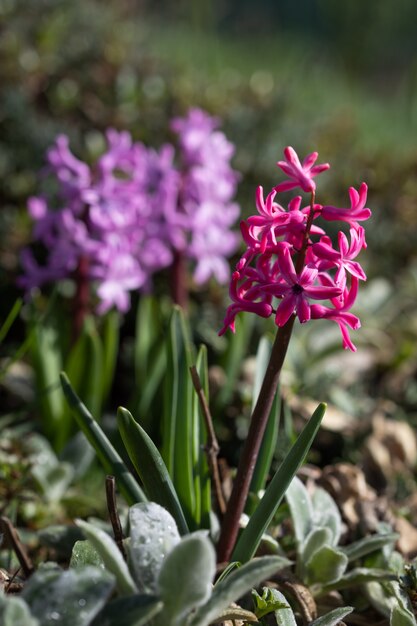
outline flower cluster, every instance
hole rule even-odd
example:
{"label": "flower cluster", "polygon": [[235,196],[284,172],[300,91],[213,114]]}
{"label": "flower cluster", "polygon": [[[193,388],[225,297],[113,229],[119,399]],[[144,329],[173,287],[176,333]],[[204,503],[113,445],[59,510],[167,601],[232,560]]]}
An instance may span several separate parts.
{"label": "flower cluster", "polygon": [[[361,250],[366,247],[365,230],[360,224],[371,216],[371,211],[365,206],[367,197],[367,185],[363,182],[358,191],[352,187],[349,191],[350,208],[323,206],[315,202],[316,185],[313,178],[329,168],[329,164],[314,165],[317,159],[317,153],[310,154],[301,163],[296,153],[290,146],[284,150],[285,159],[277,164],[289,178],[277,186],[264,198],[262,186],[257,189],[256,204],[258,214],[241,223],[241,232],[247,247],[232,276],[230,287],[230,296],[233,302],[228,308],[221,334],[229,328],[234,332],[235,316],[241,311],[252,312],[266,318],[274,314],[277,326],[282,327],[295,315],[302,324],[312,319],[324,318],[335,321],[341,330],[344,348],[357,350],[349,337],[349,329],[359,329],[360,321],[350,310],[356,299],[359,281],[367,278],[361,266],[355,259]],[[303,207],[302,196],[296,196],[289,203],[287,209],[276,201],[277,193],[299,188],[310,194],[310,203]],[[336,246],[322,227],[326,221],[342,221],[349,225],[349,236],[340,230]],[[316,224],[320,217],[322,225]]]}
{"label": "flower cluster", "polygon": [[47,153],[46,177],[50,188],[46,195],[31,198],[28,203],[29,212],[34,222],[33,239],[42,244],[46,255],[46,263],[39,264],[30,248],[23,250],[21,258],[23,273],[19,280],[21,286],[27,290],[65,278],[73,277],[83,259],[90,280],[94,281],[99,302],[98,312],[103,313],[112,307],[125,311],[129,308],[131,290],[149,290],[153,273],[172,264],[175,250],[196,263],[194,278],[197,283],[203,283],[213,275],[222,283],[229,279],[227,258],[237,247],[237,235],[229,230],[239,215],[239,207],[231,201],[237,187],[237,175],[229,166],[234,149],[222,132],[217,130],[217,120],[195,108],[186,117],[173,120],[172,127],[178,136],[178,165],[175,161],[176,153],[174,146],[166,143],[157,151],[133,141],[129,132],[106,131],[107,149],[92,167],[81,161],[71,153],[67,136],[59,136]]}

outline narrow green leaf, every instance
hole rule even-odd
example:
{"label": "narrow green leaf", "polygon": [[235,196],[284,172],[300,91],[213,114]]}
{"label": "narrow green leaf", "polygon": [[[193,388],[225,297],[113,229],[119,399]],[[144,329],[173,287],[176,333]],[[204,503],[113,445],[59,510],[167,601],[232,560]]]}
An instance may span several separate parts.
{"label": "narrow green leaf", "polygon": [[341,548],[351,562],[369,554],[382,548],[389,544],[394,544],[399,537],[398,533],[388,533],[384,534],[377,534],[365,537],[355,542]]}
{"label": "narrow green leaf", "polygon": [[227,578],[216,584],[209,600],[203,605],[197,609],[195,613],[189,620],[186,626],[207,626],[213,622],[231,603],[236,601],[255,586],[284,568],[290,566],[291,562],[285,558],[273,556],[256,558],[237,569],[231,572]]}
{"label": "narrow green leaf", "polygon": [[21,309],[23,302],[21,298],[19,298],[15,301],[13,306],[2,325],[0,329],[0,345],[7,335],[10,329],[18,315]]}
{"label": "narrow green leaf", "polygon": [[103,378],[103,347],[99,336],[95,327],[95,321],[91,316],[85,319],[81,333],[74,346],[70,352],[64,368],[68,376],[75,391],[96,418],[99,419],[101,413],[103,398],[103,390],[102,386]]}
{"label": "narrow green leaf", "polygon": [[119,407],[117,414],[117,422],[120,434],[129,456],[143,483],[149,499],[161,505],[169,511],[175,520],[181,534],[188,534],[188,527],[177,495],[165,464],[157,448],[141,426],[136,422],[131,414],[127,409]]}
{"label": "narrow green leaf", "polygon": [[194,361],[189,328],[183,312],[177,305],[173,310],[170,322],[166,345],[167,349],[167,369],[165,378],[164,399],[163,445],[162,453],[184,511],[188,525],[196,527],[194,519],[195,503],[193,467],[193,400],[194,392],[189,369]]}
{"label": "narrow green leaf", "polygon": [[158,303],[155,297],[150,295],[141,295],[138,305],[136,316],[135,343],[134,356],[135,354],[135,369],[136,379],[141,387],[148,373],[152,359],[155,343],[161,335],[160,313]]}
{"label": "narrow green leaf", "polygon": [[270,523],[290,483],[303,461],[312,444],[323,418],[326,408],[326,404],[320,404],[304,428],[284,459],[268,486],[263,497],[242,533],[232,555],[232,559],[247,562],[255,553],[263,535]]}
{"label": "narrow green leaf", "polygon": [[318,618],[309,624],[309,626],[336,626],[348,615],[353,612],[353,607],[348,606],[344,607],[336,608],[327,614]]}
{"label": "narrow green leaf", "polygon": [[66,374],[62,372],[60,376],[62,386],[66,399],[73,410],[73,414],[79,427],[95,450],[97,455],[105,470],[107,472],[115,476],[119,489],[129,505],[135,504],[137,502],[146,502],[147,498],[132,475],[128,470],[121,458],[91,414],[73,390]]}
{"label": "narrow green leaf", "polygon": [[[159,415],[160,407],[158,392],[166,371],[166,351],[163,339],[165,332],[162,326],[161,303],[153,296],[142,295],[139,300],[136,317],[135,341],[134,345],[135,367],[135,385],[136,389],[135,396],[131,404],[134,413],[140,417],[141,422],[149,433],[154,424],[155,417]],[[156,427],[159,429],[159,423]]]}
{"label": "narrow green leaf", "polygon": [[156,395],[160,387],[161,382],[166,372],[166,360],[167,360],[165,347],[162,342],[161,345],[156,346],[154,357],[149,367],[148,373],[146,378],[142,380],[141,384],[138,388],[138,394],[134,404],[137,408],[137,412],[146,425],[152,417],[151,408],[155,403]]}
{"label": "narrow green leaf", "polygon": [[137,592],[137,587],[130,573],[127,565],[120,551],[115,542],[107,533],[93,525],[82,520],[76,520],[76,523],[81,529],[88,540],[95,549],[103,561],[108,571],[115,576],[118,590],[121,595],[129,595]]}
{"label": "narrow green leaf", "polygon": [[[193,395],[193,429],[194,433],[193,440],[193,466],[195,469],[194,475],[195,509],[194,518],[197,526],[209,529],[210,525],[211,501],[211,486],[210,473],[206,454],[204,452],[207,442],[207,431],[204,419],[198,398],[196,392]],[[207,350],[206,346],[201,345],[197,356],[196,367],[202,386],[207,403],[209,404],[209,390],[208,371]]]}
{"label": "narrow green leaf", "polygon": [[33,340],[31,344],[32,360],[34,366],[40,406],[42,413],[42,428],[56,450],[61,450],[71,431],[72,421],[65,417],[65,405],[62,390],[59,385],[59,373],[62,368],[62,361],[57,330],[52,324],[45,322],[41,324],[36,324],[33,328]]}
{"label": "narrow green leaf", "polygon": [[108,397],[112,386],[116,364],[119,344],[120,324],[120,313],[116,310],[111,310],[106,315],[103,321],[103,340],[102,344],[103,348],[103,360],[101,388],[101,400],[103,406]]}

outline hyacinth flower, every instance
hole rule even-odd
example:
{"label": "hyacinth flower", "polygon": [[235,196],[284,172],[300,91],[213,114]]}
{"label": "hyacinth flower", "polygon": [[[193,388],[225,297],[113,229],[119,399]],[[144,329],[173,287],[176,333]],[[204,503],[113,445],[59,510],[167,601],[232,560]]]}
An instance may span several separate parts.
{"label": "hyacinth flower", "polygon": [[162,269],[173,267],[177,301],[185,300],[177,295],[185,286],[185,276],[175,277],[175,267],[180,259],[193,264],[195,282],[200,285],[214,277],[219,283],[226,283],[230,276],[228,258],[237,248],[239,236],[232,230],[241,210],[233,200],[239,178],[229,164],[235,148],[218,129],[219,121],[199,109],[192,109],[186,117],[173,119],[172,127],[178,138],[178,147],[167,143],[156,150],[134,141],[129,132],[110,129],[106,132],[107,148],[92,166],[80,160],[70,151],[68,137],[61,134],[47,152],[47,162],[42,174],[53,184],[46,195],[29,198],[28,209],[33,222],[33,240],[43,245],[45,261],[40,265],[30,248],[23,251],[21,258],[23,273],[18,283],[28,292],[63,279],[73,279],[76,285],[75,306],[75,327],[81,328],[83,315],[91,308],[91,286],[93,286],[97,312],[101,315],[114,308],[123,313],[129,309],[132,291],[150,291],[154,275]]}
{"label": "hyacinth flower", "polygon": [[[301,162],[293,148],[289,147],[284,150],[285,160],[276,163],[289,178],[275,187],[265,198],[262,187],[258,188],[255,202],[258,214],[251,216],[241,224],[242,237],[247,247],[237,265],[229,290],[232,301],[219,334],[223,334],[229,329],[235,332],[235,316],[245,311],[265,317],[273,316],[278,330],[265,376],[252,416],[233,489],[228,505],[218,546],[219,561],[227,561],[230,557],[237,535],[240,517],[243,511],[260,447],[295,321],[310,323],[317,319],[334,321],[340,329],[343,347],[352,351],[357,350],[348,332],[360,328],[360,320],[351,311],[357,297],[359,282],[366,280],[366,275],[356,258],[366,244],[364,227],[358,223],[371,217],[371,210],[366,207],[367,187],[363,182],[357,192],[352,186],[349,191],[351,208],[341,208],[316,203],[316,182],[312,179],[329,168],[329,164],[314,165],[318,156],[316,152],[309,155]],[[279,192],[297,189],[309,194],[309,205],[302,208],[302,196],[293,197],[286,210],[277,200]],[[342,229],[339,233],[336,247],[326,232],[326,221],[338,221],[349,226],[350,241]]]}
{"label": "hyacinth flower", "polygon": [[194,279],[198,285],[205,283],[212,274],[219,283],[226,283],[230,275],[227,259],[235,252],[238,246],[238,235],[231,229],[240,215],[240,207],[232,200],[236,192],[239,175],[231,168],[231,159],[234,153],[234,147],[222,132],[218,130],[219,121],[200,109],[194,108],[188,112],[187,116],[174,118],[171,123],[171,128],[178,138],[180,163],[179,168],[180,184],[176,207],[172,205],[166,213],[166,219],[170,226],[170,241],[174,251],[173,299],[185,307],[184,272],[184,260],[190,259],[195,265]]}

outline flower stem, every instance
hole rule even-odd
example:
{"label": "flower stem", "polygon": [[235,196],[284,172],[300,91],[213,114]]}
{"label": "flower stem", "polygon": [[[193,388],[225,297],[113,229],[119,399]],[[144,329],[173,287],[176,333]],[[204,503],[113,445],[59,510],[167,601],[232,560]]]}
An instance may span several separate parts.
{"label": "flower stem", "polygon": [[[244,510],[256,464],[257,459],[278,385],[282,368],[290,340],[296,315],[294,313],[288,320],[285,325],[279,328],[273,346],[270,358],[259,395],[252,415],[248,433],[241,456],[232,491],[223,521],[217,549],[218,563],[227,562],[230,558],[238,535],[240,518]],[[304,265],[311,227],[314,216],[314,205],[315,195],[313,190],[310,201],[310,210],[307,220],[303,243],[297,258],[296,271],[300,273]]]}
{"label": "flower stem", "polygon": [[239,528],[239,521],[244,509],[259,451],[277,389],[281,371],[289,343],[296,315],[292,315],[286,324],[278,330],[260,392],[253,412],[247,437],[241,456],[231,495],[228,504],[222,525],[221,533],[217,549],[219,562],[225,562],[229,560],[235,544]]}

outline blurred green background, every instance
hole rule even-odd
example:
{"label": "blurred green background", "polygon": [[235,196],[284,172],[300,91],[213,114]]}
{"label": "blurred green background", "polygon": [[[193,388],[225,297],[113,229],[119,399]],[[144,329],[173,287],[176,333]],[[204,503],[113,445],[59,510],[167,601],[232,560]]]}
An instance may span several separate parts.
{"label": "blurred green background", "polygon": [[93,159],[103,147],[103,131],[110,126],[131,131],[134,137],[156,146],[169,138],[168,123],[173,114],[184,113],[189,106],[200,106],[221,117],[225,133],[236,145],[235,167],[243,173],[238,197],[245,215],[252,211],[255,187],[261,183],[267,190],[280,179],[275,164],[289,143],[302,155],[313,150],[320,151],[320,161],[329,161],[333,168],[321,178],[319,202],[346,205],[348,187],[367,181],[373,217],[367,229],[368,250],[362,259],[371,281],[363,293],[358,312],[365,316],[363,342],[378,352],[378,380],[384,380],[384,370],[407,363],[407,383],[414,382],[410,403],[417,394],[416,358],[417,242],[417,4],[412,0],[350,0],[344,3],[333,0],[253,0],[203,1],[63,0],[0,0],[0,175],[2,180],[0,222],[0,313],[3,318],[17,296],[18,251],[30,238],[30,226],[25,210],[26,198],[37,191],[37,177],[47,147],[58,133],[69,133],[74,152],[84,159]]}

